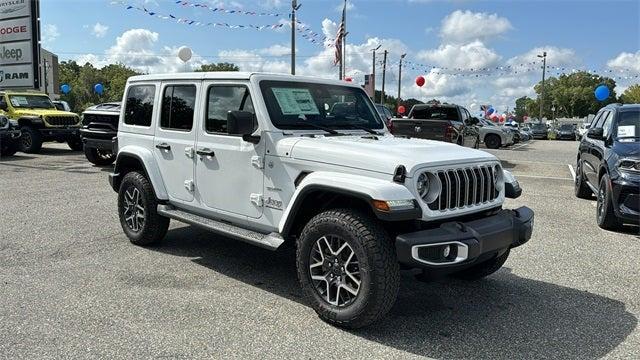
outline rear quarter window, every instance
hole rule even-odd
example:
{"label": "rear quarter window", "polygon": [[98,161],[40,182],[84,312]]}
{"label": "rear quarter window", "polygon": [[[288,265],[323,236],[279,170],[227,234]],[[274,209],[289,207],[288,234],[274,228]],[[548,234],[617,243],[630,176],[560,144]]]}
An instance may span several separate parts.
{"label": "rear quarter window", "polygon": [[152,117],[155,98],[155,85],[137,85],[129,87],[127,94],[125,108],[124,124],[130,125],[150,127],[152,121]]}

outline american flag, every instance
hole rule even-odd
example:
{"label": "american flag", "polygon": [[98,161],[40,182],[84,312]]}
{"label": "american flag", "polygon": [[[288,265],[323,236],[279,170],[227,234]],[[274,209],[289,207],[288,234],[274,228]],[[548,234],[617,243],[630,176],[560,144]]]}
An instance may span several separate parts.
{"label": "american flag", "polygon": [[335,52],[334,65],[337,65],[338,63],[342,64],[343,50],[343,43],[345,32],[346,7],[346,6],[346,0],[343,9],[341,22],[338,30],[334,44],[335,48]]}

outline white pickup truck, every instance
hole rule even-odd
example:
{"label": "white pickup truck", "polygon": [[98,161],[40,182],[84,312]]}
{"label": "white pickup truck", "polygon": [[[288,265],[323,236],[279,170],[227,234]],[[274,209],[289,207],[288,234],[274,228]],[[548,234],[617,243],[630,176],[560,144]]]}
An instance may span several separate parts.
{"label": "white pickup truck", "polygon": [[395,302],[399,285],[400,268],[419,268],[428,273],[449,274],[468,279],[478,279],[497,271],[506,261],[511,249],[529,241],[533,226],[533,212],[525,206],[514,210],[502,209],[505,197],[515,198],[522,192],[517,182],[492,154],[441,142],[390,136],[369,97],[360,87],[343,82],[296,76],[234,72],[141,75],[128,79],[118,127],[116,164],[108,180],[118,195],[118,210],[122,228],[132,243],[145,246],[163,239],[171,218],[274,251],[289,241],[296,246],[298,277],[309,302],[322,319],[337,326],[356,328],[366,326],[383,317]]}

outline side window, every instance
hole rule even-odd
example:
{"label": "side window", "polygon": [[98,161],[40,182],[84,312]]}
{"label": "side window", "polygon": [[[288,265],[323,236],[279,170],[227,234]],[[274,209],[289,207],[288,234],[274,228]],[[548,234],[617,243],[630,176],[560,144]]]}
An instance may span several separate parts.
{"label": "side window", "polygon": [[227,134],[227,114],[231,111],[245,111],[255,113],[249,90],[246,86],[240,85],[213,85],[209,87],[207,97],[207,106],[205,126],[206,131],[210,133]]}
{"label": "side window", "polygon": [[155,85],[138,85],[136,86],[132,86],[128,89],[125,107],[125,114],[124,123],[128,125],[133,125],[149,127],[151,125],[153,109],[155,97]]}
{"label": "side window", "polygon": [[468,122],[468,115],[465,109],[463,108],[458,108],[460,109],[461,119],[464,124],[467,124]]}
{"label": "side window", "polygon": [[602,126],[603,130],[603,138],[607,138],[611,132],[612,125],[612,121],[614,117],[614,112],[610,111],[604,122]]}
{"label": "side window", "polygon": [[603,111],[597,116],[596,117],[593,122],[591,128],[601,128],[603,123],[607,116],[609,112],[607,111]]}
{"label": "side window", "polygon": [[163,129],[167,129],[183,131],[191,131],[193,124],[196,93],[196,87],[193,85],[173,85],[165,87],[163,96],[161,118],[160,124]]}

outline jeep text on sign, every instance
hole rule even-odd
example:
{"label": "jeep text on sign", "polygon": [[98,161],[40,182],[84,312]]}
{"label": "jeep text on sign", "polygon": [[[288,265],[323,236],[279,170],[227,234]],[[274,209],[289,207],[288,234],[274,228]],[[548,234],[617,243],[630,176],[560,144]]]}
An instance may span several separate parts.
{"label": "jeep text on sign", "polygon": [[0,88],[9,88],[28,87],[33,86],[33,66],[30,64],[26,64],[24,65],[14,65],[0,66]]}
{"label": "jeep text on sign", "polygon": [[30,2],[29,0],[0,0],[0,20],[19,17],[23,17],[30,16],[31,13]]}
{"label": "jeep text on sign", "polygon": [[0,36],[1,42],[17,41],[26,40],[31,40],[31,18],[21,18],[17,19],[2,21],[0,21]]}
{"label": "jeep text on sign", "polygon": [[27,63],[31,63],[33,58],[32,53],[32,45],[30,41],[23,41],[25,42],[8,43],[4,44],[0,44],[0,66],[7,65]]}

